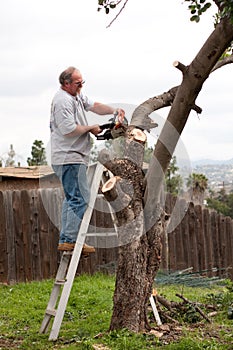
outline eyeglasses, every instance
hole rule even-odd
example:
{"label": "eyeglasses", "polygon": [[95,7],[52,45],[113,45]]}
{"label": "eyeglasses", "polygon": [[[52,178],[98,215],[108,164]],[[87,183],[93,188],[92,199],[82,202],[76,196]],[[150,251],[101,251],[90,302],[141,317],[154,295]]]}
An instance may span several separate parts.
{"label": "eyeglasses", "polygon": [[80,82],[75,82],[74,84],[78,86],[76,87],[80,87],[86,82],[84,80]]}

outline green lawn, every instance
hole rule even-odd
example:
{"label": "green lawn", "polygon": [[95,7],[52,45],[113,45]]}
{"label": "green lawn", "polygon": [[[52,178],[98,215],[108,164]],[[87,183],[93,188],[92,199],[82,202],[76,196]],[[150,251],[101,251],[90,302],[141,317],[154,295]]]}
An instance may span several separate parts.
{"label": "green lawn", "polygon": [[[193,310],[190,310],[192,317],[185,319],[183,315],[178,316],[179,324],[175,326],[167,322],[160,331],[162,337],[158,339],[154,333],[140,334],[133,334],[126,330],[118,332],[108,332],[111,317],[112,301],[115,280],[114,276],[96,274],[92,276],[86,275],[79,276],[75,279],[65,314],[60,331],[58,340],[54,342],[48,341],[49,334],[40,334],[39,330],[42,322],[53,284],[51,280],[42,282],[22,283],[10,286],[0,285],[0,349],[82,349],[105,350],[116,350],[165,349],[170,350],[181,349],[233,349],[233,320],[229,318],[227,311],[229,306],[233,303],[233,290],[231,282],[228,287],[215,285],[210,288],[197,287],[197,288],[174,284],[170,285],[164,285],[158,284],[157,289],[159,294],[164,296],[167,300],[182,301],[174,294],[178,293],[182,294],[191,301],[213,304],[217,307],[218,314],[212,319],[212,323],[208,324],[205,320],[193,318]],[[152,311],[150,315],[153,326],[158,330],[152,316]]]}

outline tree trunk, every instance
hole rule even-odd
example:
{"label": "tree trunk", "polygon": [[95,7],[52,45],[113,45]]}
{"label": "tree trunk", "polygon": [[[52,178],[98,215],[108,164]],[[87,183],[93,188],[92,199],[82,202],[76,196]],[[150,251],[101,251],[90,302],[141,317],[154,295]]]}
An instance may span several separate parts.
{"label": "tree trunk", "polygon": [[[180,136],[187,121],[191,108],[201,112],[200,107],[196,106],[195,102],[204,82],[208,77],[218,60],[233,40],[233,26],[228,18],[224,18],[217,26],[193,61],[189,66],[185,66],[178,62],[173,65],[183,73],[183,80],[181,85],[160,96],[150,99],[142,104],[135,110],[131,120],[131,124],[125,136],[125,153],[123,158],[111,159],[107,151],[100,152],[99,161],[116,176],[121,178],[112,187],[108,184],[105,194],[115,210],[118,222],[119,253],[113,311],[110,330],[126,328],[136,332],[143,331],[150,328],[147,318],[147,309],[149,297],[152,292],[153,283],[161,260],[161,236],[164,230],[166,217],[160,207],[159,198],[164,176],[167,169]],[[145,178],[143,178],[142,168],[143,152],[143,142],[134,139],[132,133],[133,126],[147,129],[152,124],[148,115],[154,111],[168,105],[172,106],[155,148],[151,163]],[[121,198],[126,205],[119,205]]]}

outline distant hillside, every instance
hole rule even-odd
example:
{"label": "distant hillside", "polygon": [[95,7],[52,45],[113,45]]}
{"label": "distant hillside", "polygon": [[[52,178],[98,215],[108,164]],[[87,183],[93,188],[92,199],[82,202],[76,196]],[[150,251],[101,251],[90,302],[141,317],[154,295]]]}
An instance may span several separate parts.
{"label": "distant hillside", "polygon": [[229,165],[233,164],[233,158],[232,158],[228,160],[219,160],[205,159],[194,161],[191,162],[193,167],[197,166],[210,165]]}

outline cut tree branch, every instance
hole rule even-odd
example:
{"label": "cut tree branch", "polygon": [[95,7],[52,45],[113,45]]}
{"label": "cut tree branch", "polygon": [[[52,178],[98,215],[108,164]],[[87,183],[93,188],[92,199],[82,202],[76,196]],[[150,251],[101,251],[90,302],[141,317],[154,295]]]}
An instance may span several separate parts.
{"label": "cut tree branch", "polygon": [[185,303],[192,305],[199,314],[200,312],[200,314],[203,318],[207,320],[207,322],[211,323],[211,321],[203,312],[196,304],[196,303],[190,301],[182,295],[181,295],[177,293],[176,296],[177,296],[182,299]]}
{"label": "cut tree branch", "polygon": [[[134,111],[131,120],[130,124],[139,127],[144,124],[146,126],[147,126],[155,122],[148,116],[153,112],[162,108],[171,106],[178,90],[179,86],[176,86],[165,92],[162,94],[149,99],[144,102],[137,107]],[[228,64],[233,63],[233,54],[217,62],[211,71],[211,73],[220,68]],[[173,66],[180,70],[183,74],[187,71],[188,67],[178,61],[173,62]],[[202,108],[194,104],[190,108],[200,114],[202,113]],[[145,126],[144,129],[148,129]]]}
{"label": "cut tree branch", "polygon": [[230,54],[232,55],[226,57],[221,60],[219,60],[213,68],[211,72],[212,72],[228,64],[229,64],[233,63],[233,54]]}
{"label": "cut tree branch", "polygon": [[187,71],[188,67],[178,61],[174,61],[173,66],[178,69],[183,73],[185,73]]}

